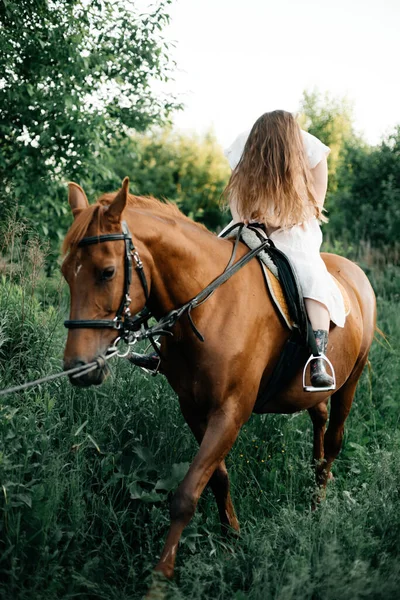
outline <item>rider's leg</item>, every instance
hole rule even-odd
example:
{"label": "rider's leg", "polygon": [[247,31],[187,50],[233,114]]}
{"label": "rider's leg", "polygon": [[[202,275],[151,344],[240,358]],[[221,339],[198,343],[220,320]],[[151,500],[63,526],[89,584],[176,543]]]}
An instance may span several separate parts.
{"label": "rider's leg", "polygon": [[313,330],[321,330],[329,331],[330,319],[329,312],[325,305],[313,299],[305,298],[305,302],[306,308]]}
{"label": "rider's leg", "polygon": [[160,364],[160,359],[159,355],[155,352],[149,353],[151,354],[142,355],[138,353],[132,352],[128,355],[129,361],[135,365],[153,372],[157,372],[159,368]]}
{"label": "rider's leg", "polygon": [[[325,306],[319,302],[309,298],[305,298],[306,309],[310,320],[315,337],[319,353],[326,354],[328,340],[330,320],[329,312]],[[310,366],[311,384],[316,387],[329,387],[333,385],[333,378],[326,372],[325,361],[317,358],[311,361]]]}

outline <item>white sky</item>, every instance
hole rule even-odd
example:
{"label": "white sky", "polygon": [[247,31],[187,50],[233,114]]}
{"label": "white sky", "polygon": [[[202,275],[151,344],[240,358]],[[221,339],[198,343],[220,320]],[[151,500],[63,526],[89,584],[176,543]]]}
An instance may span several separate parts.
{"label": "white sky", "polygon": [[163,31],[166,38],[177,41],[173,53],[179,68],[173,88],[187,107],[175,116],[176,128],[201,132],[213,127],[222,145],[228,145],[238,133],[249,127],[263,112],[279,108],[296,112],[303,90],[317,89],[339,97],[347,96],[354,104],[355,124],[370,143],[378,143],[381,136],[400,123],[400,0],[175,0],[170,9],[171,25]]}

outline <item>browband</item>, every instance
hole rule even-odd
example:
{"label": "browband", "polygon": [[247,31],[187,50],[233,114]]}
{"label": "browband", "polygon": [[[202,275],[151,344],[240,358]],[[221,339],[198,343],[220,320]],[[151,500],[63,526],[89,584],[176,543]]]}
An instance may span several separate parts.
{"label": "browband", "polygon": [[77,244],[78,247],[82,247],[99,243],[103,242],[112,241],[125,240],[127,236],[123,233],[115,233],[111,234],[104,234],[96,236],[92,236],[84,238]]}

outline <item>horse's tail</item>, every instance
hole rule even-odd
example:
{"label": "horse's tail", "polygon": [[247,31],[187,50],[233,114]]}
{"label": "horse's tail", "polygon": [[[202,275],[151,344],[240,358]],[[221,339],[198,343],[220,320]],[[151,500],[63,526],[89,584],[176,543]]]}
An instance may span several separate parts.
{"label": "horse's tail", "polygon": [[380,337],[384,339],[387,345],[391,350],[392,348],[387,335],[378,327],[376,327],[375,329],[375,333],[376,332],[374,336],[375,341],[382,346],[385,347],[379,340],[376,334],[376,333],[380,336]]}

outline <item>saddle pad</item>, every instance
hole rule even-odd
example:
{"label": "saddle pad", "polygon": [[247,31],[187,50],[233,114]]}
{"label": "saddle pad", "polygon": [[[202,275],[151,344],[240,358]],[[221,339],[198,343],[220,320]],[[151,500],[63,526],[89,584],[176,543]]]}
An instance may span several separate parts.
{"label": "saddle pad", "polygon": [[281,284],[277,278],[265,264],[260,260],[259,261],[262,267],[263,272],[267,287],[274,304],[288,327],[291,331],[293,328],[293,321],[291,320],[287,303]]}
{"label": "saddle pad", "polygon": [[[272,299],[279,313],[290,330],[293,330],[293,323],[290,317],[287,303],[281,284],[277,278],[264,263],[260,260],[266,284]],[[345,316],[347,317],[350,312],[350,300],[347,292],[342,284],[332,275],[331,276],[338,287],[343,299],[345,310]]]}

